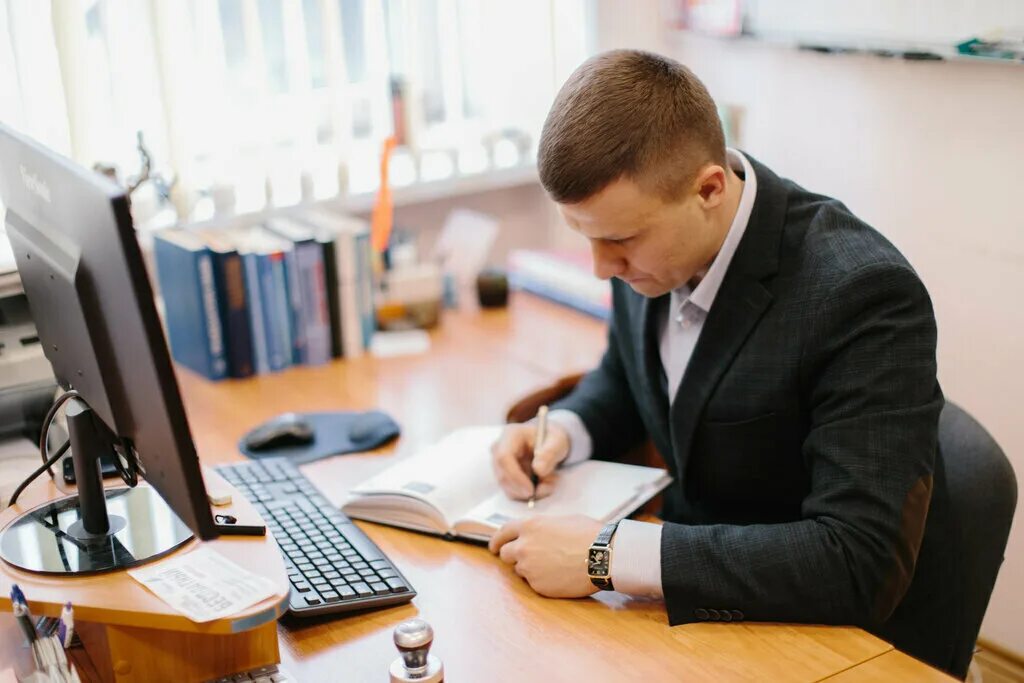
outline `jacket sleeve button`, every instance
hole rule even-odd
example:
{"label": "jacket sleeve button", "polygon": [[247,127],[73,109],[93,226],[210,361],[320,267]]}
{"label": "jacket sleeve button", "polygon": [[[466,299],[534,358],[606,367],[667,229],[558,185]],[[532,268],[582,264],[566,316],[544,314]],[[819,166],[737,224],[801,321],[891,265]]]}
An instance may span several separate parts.
{"label": "jacket sleeve button", "polygon": [[694,616],[699,620],[703,621],[708,620],[709,614],[707,610],[702,608],[699,608],[694,610]]}
{"label": "jacket sleeve button", "polygon": [[738,610],[731,610],[732,620],[735,621],[741,621],[744,619],[744,615],[742,611]]}

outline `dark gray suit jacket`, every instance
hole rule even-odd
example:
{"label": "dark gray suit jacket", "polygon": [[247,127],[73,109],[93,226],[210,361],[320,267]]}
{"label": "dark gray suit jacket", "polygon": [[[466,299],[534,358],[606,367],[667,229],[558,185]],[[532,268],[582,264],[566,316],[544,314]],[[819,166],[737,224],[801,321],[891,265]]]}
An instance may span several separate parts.
{"label": "dark gray suit jacket", "polygon": [[593,439],[595,458],[612,459],[650,436],[676,480],[665,494],[661,550],[663,587],[670,623],[738,619],[859,625],[894,640],[921,627],[922,610],[898,610],[914,575],[930,503],[946,492],[935,489],[937,422],[944,401],[936,376],[936,326],[928,293],[909,264],[889,242],[834,199],[810,193],[751,159],[759,185],[750,221],[718,292],[671,408],[654,329],[655,311],[669,298],[647,299],[615,280],[608,350],[600,363],[558,407],[579,413]]}

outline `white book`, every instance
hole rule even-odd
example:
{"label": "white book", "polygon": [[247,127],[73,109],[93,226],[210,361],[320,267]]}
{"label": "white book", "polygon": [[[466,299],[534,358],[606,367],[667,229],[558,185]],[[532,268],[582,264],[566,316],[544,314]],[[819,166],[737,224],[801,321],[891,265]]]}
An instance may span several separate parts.
{"label": "white book", "polygon": [[501,433],[501,427],[472,427],[456,430],[437,443],[391,467],[354,488],[342,510],[354,518],[446,536],[485,541],[506,522],[535,515],[581,514],[609,523],[623,518],[643,505],[671,482],[671,477],[662,469],[591,460],[557,470],[558,480],[551,495],[537,500],[532,510],[526,502],[509,499],[500,488],[492,471],[490,448]]}

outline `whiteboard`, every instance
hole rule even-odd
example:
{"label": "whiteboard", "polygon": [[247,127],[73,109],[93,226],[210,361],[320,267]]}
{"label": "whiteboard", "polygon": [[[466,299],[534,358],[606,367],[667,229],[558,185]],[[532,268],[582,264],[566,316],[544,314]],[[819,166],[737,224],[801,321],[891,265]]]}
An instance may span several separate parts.
{"label": "whiteboard", "polygon": [[895,45],[951,46],[974,37],[988,37],[999,31],[1006,35],[1024,35],[1024,0],[746,0],[744,4],[745,30],[757,37],[814,44],[878,46]]}

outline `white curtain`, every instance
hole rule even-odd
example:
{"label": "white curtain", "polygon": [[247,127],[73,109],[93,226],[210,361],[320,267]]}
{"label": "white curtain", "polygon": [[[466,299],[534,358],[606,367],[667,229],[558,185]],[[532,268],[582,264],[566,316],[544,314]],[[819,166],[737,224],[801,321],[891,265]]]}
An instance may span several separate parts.
{"label": "white curtain", "polygon": [[125,182],[140,170],[135,133],[142,131],[157,174],[176,181],[172,210],[149,186],[133,198],[137,224],[164,222],[168,213],[185,222],[209,217],[214,205],[234,205],[239,212],[337,195],[373,191],[377,184],[377,158],[383,139],[393,132],[392,78],[403,83],[413,172],[395,179],[399,183],[476,172],[504,163],[502,155],[488,154],[487,143],[504,134],[535,145],[548,105],[565,76],[591,52],[590,0],[153,0],[0,0],[0,120],[85,165],[113,165]]}

